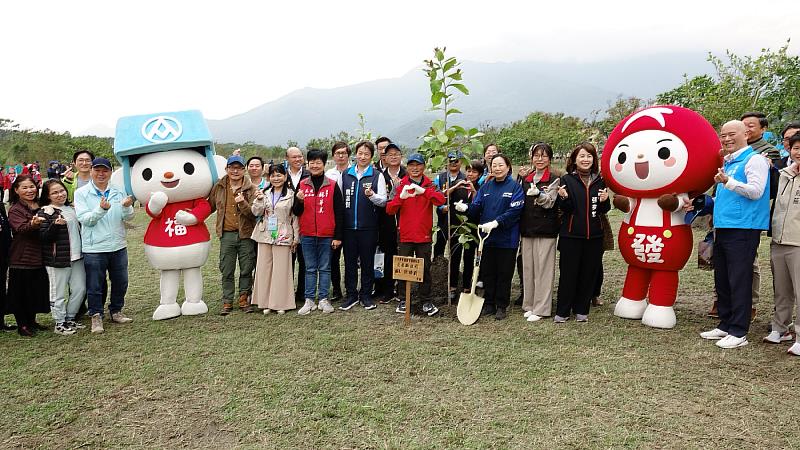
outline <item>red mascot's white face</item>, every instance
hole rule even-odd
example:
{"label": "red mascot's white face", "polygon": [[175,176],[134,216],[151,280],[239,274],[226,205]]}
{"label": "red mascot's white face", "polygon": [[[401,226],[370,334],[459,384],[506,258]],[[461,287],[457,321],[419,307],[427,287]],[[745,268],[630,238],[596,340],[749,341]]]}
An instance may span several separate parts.
{"label": "red mascot's white face", "polygon": [[602,158],[602,175],[607,185],[616,193],[634,197],[652,198],[665,194],[691,192],[700,193],[711,187],[716,170],[721,164],[719,153],[719,140],[713,127],[701,116],[693,111],[678,106],[653,106],[629,115],[615,127],[604,147]]}

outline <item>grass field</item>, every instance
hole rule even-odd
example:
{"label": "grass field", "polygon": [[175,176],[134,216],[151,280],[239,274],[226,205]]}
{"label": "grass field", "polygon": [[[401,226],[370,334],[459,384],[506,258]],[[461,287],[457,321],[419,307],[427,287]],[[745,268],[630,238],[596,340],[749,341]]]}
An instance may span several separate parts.
{"label": "grass field", "polygon": [[[772,302],[766,237],[760,252],[763,295],[747,348],[723,351],[697,335],[716,324],[704,316],[710,304],[712,274],[697,270],[694,257],[683,273],[677,308],[678,324],[674,330],[656,330],[612,316],[613,303],[593,310],[588,323],[525,322],[517,305],[507,321],[483,320],[468,328],[457,323],[454,308],[444,308],[441,317],[415,319],[408,329],[390,307],[306,316],[247,314],[218,315],[220,286],[215,252],[204,269],[210,315],[155,322],[149,319],[158,301],[158,275],[144,259],[141,242],[146,220],[141,209],[129,237],[130,284],[125,311],[136,320],[130,325],[107,324],[105,334],[93,336],[87,330],[69,338],[45,332],[30,340],[11,333],[0,334],[1,448],[97,448],[118,447],[151,448],[693,448],[800,448],[796,406],[800,361],[786,356],[786,346],[761,344]],[[605,254],[606,273],[603,296],[608,302],[618,297],[625,269],[616,251]],[[52,324],[50,317],[38,316],[41,323]]]}

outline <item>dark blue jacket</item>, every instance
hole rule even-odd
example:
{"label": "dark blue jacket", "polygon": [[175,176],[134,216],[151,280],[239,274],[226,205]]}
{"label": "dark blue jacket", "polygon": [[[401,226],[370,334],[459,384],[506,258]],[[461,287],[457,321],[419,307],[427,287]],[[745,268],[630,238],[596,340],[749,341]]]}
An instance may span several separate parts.
{"label": "dark blue jacket", "polygon": [[495,220],[500,224],[493,230],[485,242],[485,246],[500,248],[518,248],[520,239],[519,222],[524,203],[524,192],[519,184],[512,180],[509,175],[501,183],[494,179],[487,181],[481,186],[469,208],[468,215],[473,220],[477,219],[479,224],[483,224]]}
{"label": "dark blue jacket", "polygon": [[377,186],[373,187],[373,184],[378,184],[381,172],[375,169],[373,165],[368,166],[366,171],[360,180],[356,177],[355,164],[343,172],[342,175],[341,184],[345,207],[345,224],[344,229],[353,230],[377,230],[379,223],[379,208],[374,205],[366,195],[365,191],[368,186],[377,192]]}

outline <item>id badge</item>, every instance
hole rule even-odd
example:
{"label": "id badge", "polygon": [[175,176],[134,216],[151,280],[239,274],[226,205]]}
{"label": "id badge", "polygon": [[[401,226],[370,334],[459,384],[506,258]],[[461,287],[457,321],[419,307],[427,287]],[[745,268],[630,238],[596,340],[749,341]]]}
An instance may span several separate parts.
{"label": "id badge", "polygon": [[277,217],[273,215],[268,217],[267,223],[267,227],[268,231],[276,231],[278,227]]}

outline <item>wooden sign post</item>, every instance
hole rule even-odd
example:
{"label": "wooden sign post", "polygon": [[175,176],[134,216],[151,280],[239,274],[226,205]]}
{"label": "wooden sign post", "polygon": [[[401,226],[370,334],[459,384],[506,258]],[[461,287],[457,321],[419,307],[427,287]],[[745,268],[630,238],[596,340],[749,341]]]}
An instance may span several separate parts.
{"label": "wooden sign post", "polygon": [[410,302],[411,288],[411,282],[421,283],[423,281],[424,267],[424,259],[420,258],[401,256],[393,256],[393,279],[398,280],[404,280],[406,284],[405,287],[405,326],[410,325],[410,316],[411,306]]}

